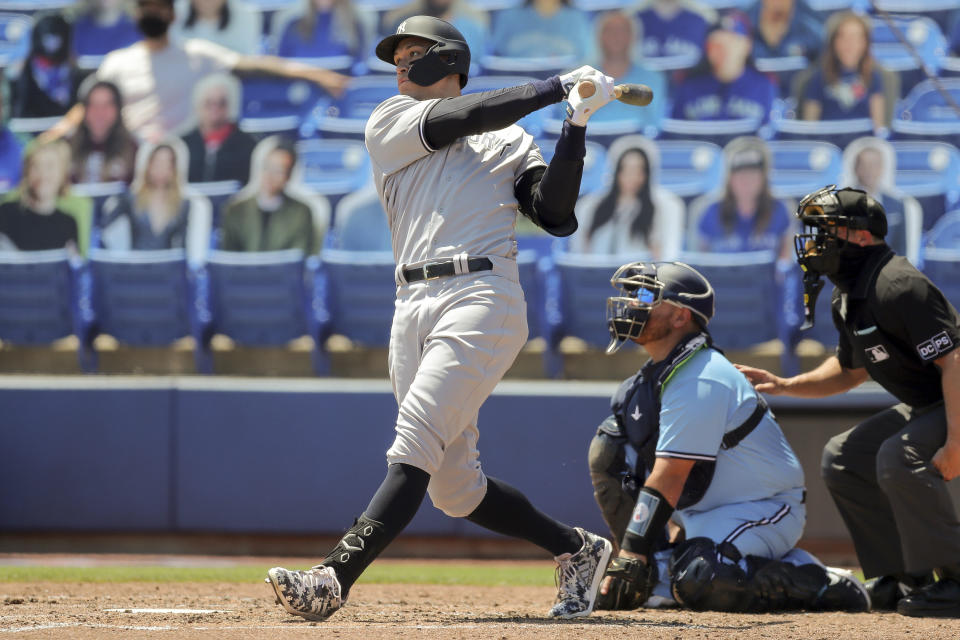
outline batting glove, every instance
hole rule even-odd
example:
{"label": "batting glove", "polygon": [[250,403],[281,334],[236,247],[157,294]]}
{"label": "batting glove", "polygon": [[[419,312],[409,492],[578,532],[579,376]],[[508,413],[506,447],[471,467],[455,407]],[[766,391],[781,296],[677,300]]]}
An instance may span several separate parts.
{"label": "batting glove", "polygon": [[569,94],[571,90],[576,84],[580,78],[590,72],[599,73],[596,69],[588,65],[585,65],[577,69],[561,75],[559,77],[564,90],[565,95]]}
{"label": "batting glove", "polygon": [[599,109],[615,99],[614,87],[616,82],[612,77],[606,76],[598,71],[594,71],[581,77],[568,96],[566,110],[567,118],[574,126],[586,126],[588,119]]}

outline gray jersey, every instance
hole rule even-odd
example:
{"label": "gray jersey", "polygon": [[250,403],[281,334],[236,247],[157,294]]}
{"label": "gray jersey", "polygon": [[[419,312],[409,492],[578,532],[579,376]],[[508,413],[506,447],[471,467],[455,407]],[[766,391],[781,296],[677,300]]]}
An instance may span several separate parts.
{"label": "gray jersey", "polygon": [[512,257],[516,254],[515,227],[518,203],[513,191],[516,181],[528,169],[546,164],[532,137],[516,124],[500,130],[462,138],[440,149],[431,149],[423,136],[424,117],[438,100],[417,100],[407,95],[396,95],[377,106],[366,124],[365,141],[372,160],[373,177],[391,230],[394,257],[398,264],[415,264],[431,259],[459,255]]}

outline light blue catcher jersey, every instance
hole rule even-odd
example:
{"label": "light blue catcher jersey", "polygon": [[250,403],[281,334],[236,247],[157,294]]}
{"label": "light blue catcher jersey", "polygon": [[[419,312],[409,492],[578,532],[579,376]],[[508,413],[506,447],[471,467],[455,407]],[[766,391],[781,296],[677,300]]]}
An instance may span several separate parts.
{"label": "light blue catcher jersey", "polygon": [[732,449],[721,449],[723,435],[743,424],[756,408],[757,394],[745,377],[720,353],[712,349],[702,349],[678,369],[666,383],[661,398],[660,431],[655,456],[708,461],[717,461],[712,481],[702,499],[684,511],[705,511],[721,505],[765,499],[787,490],[804,487],[804,477],[799,462],[776,421],[768,411],[755,429]]}

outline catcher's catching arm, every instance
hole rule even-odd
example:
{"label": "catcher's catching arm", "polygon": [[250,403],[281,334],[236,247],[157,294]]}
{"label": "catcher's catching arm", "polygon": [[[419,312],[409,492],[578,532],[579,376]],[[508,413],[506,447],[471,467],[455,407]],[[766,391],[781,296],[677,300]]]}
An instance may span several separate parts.
{"label": "catcher's catching arm", "polygon": [[676,458],[659,457],[639,496],[634,512],[623,539],[619,556],[612,561],[602,584],[598,598],[598,608],[635,608],[641,606],[648,598],[659,578],[655,561],[652,557],[652,542],[667,523],[679,499],[688,476],[695,461]]}

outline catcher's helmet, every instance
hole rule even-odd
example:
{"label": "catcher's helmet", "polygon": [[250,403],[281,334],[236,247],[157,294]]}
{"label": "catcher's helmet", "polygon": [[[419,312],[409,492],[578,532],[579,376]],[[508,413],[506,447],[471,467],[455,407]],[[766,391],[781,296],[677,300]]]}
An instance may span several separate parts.
{"label": "catcher's helmet", "polygon": [[470,66],[470,51],[462,33],[451,24],[443,20],[429,16],[419,15],[406,19],[398,26],[395,34],[385,37],[377,46],[375,52],[378,58],[390,64],[394,64],[393,56],[397,45],[402,39],[409,37],[420,37],[434,42],[421,59],[412,63],[408,72],[409,79],[420,86],[429,86],[452,73],[459,73],[461,89],[466,85]]}
{"label": "catcher's helmet", "polygon": [[805,230],[795,236],[795,249],[798,261],[804,270],[831,276],[838,271],[843,249],[848,241],[837,237],[838,227],[869,230],[876,237],[883,238],[887,232],[887,219],[882,205],[864,191],[850,188],[836,189],[836,185],[830,185],[802,198],[796,213]]}
{"label": "catcher's helmet", "polygon": [[699,325],[705,329],[714,313],[714,291],[708,280],[691,266],[678,262],[651,263],[635,262],[620,266],[611,279],[611,285],[619,290],[617,295],[607,299],[607,319],[611,340],[606,353],[614,353],[624,341],[638,337],[641,333],[653,308],[664,301],[689,309]]}

